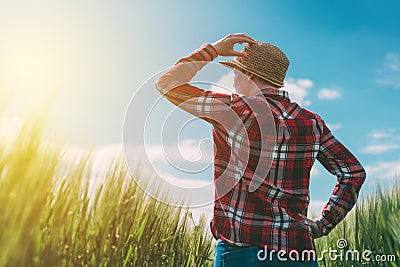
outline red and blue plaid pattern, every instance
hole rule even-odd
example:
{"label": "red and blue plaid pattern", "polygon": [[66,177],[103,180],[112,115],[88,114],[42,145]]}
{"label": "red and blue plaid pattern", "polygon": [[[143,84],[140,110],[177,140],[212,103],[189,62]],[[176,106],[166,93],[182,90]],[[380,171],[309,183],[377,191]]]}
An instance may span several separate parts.
{"label": "red and blue plaid pattern", "polygon": [[[337,177],[337,181],[329,200],[316,222],[326,236],[346,215],[356,203],[359,191],[367,175],[362,166],[349,150],[335,138],[320,116],[309,111],[290,101],[287,92],[283,90],[267,89],[261,90],[263,100],[268,102],[272,113],[276,131],[276,142],[267,156],[272,164],[261,184],[255,191],[249,190],[249,185],[254,175],[256,166],[264,159],[259,145],[263,138],[260,133],[262,120],[256,120],[252,109],[246,103],[245,98],[236,94],[228,95],[203,90],[188,84],[198,71],[209,62],[218,57],[215,50],[210,44],[205,44],[189,56],[181,59],[158,80],[156,87],[169,101],[194,115],[204,119],[213,125],[214,153],[214,181],[231,189],[223,196],[216,191],[211,229],[215,237],[240,246],[256,245],[262,247],[266,246],[270,249],[290,251],[295,250],[300,253],[305,250],[316,250],[310,224],[298,215],[307,215],[308,207],[310,201],[309,190],[310,172],[315,160],[320,161],[325,168]],[[234,112],[244,128],[227,126],[232,117],[226,114]],[[236,155],[238,160],[231,160],[232,155],[245,151],[247,161],[242,159],[243,155]]]}

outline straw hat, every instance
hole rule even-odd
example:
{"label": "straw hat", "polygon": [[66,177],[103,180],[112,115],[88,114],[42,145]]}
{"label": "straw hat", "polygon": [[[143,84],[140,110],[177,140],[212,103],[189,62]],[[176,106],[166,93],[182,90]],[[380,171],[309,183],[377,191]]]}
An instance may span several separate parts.
{"label": "straw hat", "polygon": [[242,52],[245,52],[246,56],[242,57],[237,57],[231,61],[221,61],[220,63],[228,67],[246,71],[255,75],[271,83],[280,87],[283,87],[284,83],[284,79],[289,65],[289,61],[285,54],[277,47],[269,43],[265,42],[261,42],[257,41],[256,43],[252,44],[247,43]]}

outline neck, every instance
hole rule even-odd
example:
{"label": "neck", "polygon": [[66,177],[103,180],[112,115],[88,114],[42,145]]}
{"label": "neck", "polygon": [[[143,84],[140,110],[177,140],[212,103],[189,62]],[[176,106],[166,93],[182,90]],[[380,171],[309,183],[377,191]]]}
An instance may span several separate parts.
{"label": "neck", "polygon": [[281,87],[279,87],[275,85],[273,85],[269,83],[256,83],[256,84],[259,89],[259,90],[266,89],[272,89],[277,90]]}
{"label": "neck", "polygon": [[250,83],[246,86],[244,88],[240,88],[237,92],[242,95],[247,96],[253,96],[258,95],[261,90],[265,89],[269,89],[278,90],[280,87],[277,86],[259,79],[252,79]]}
{"label": "neck", "polygon": [[251,90],[244,95],[249,96],[253,96],[259,94],[260,91],[265,89],[278,90],[279,90],[279,87],[270,84],[262,83],[255,83],[256,86],[253,87],[253,90]]}

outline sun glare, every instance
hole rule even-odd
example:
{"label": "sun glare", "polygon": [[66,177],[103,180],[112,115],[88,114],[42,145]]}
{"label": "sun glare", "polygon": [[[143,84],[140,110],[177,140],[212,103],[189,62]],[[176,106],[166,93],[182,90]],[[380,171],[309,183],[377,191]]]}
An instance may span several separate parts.
{"label": "sun glare", "polygon": [[22,42],[24,43],[17,44],[8,51],[8,58],[6,58],[8,67],[7,79],[12,89],[25,92],[31,96],[47,93],[50,88],[56,86],[59,82],[59,74],[58,74],[60,66],[57,62],[57,58],[54,52],[54,48],[47,46],[43,43],[35,42],[28,43]]}

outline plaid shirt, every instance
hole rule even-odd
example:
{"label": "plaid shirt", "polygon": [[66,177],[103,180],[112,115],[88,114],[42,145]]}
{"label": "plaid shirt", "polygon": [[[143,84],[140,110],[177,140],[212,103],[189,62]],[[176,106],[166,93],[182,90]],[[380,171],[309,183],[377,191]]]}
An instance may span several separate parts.
{"label": "plaid shirt", "polygon": [[[367,175],[359,162],[346,147],[335,138],[320,116],[309,111],[290,101],[287,92],[283,90],[267,89],[261,90],[262,96],[269,103],[276,129],[276,141],[269,156],[272,166],[255,192],[248,189],[257,164],[262,160],[259,143],[261,139],[259,122],[255,122],[254,110],[247,105],[244,97],[236,94],[228,95],[203,90],[188,84],[198,71],[218,56],[215,50],[210,44],[205,44],[189,56],[181,59],[158,80],[156,87],[169,101],[194,115],[204,119],[213,125],[214,155],[214,181],[225,181],[232,189],[223,195],[216,194],[213,218],[210,225],[214,237],[239,246],[266,246],[270,249],[288,251],[295,250],[300,253],[304,250],[315,250],[315,244],[312,235],[311,225],[298,214],[307,215],[308,206],[310,201],[309,192],[310,171],[316,159],[331,173],[337,177],[337,182],[329,199],[316,223],[326,236],[346,215],[356,203],[359,191]],[[230,158],[233,152],[241,150],[243,146],[235,147],[243,141],[243,136],[227,126],[227,109],[234,111],[244,127],[248,137],[250,147],[247,164],[239,167],[241,160],[232,162]]]}

